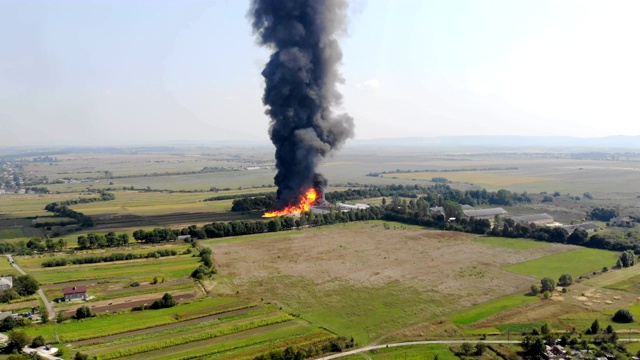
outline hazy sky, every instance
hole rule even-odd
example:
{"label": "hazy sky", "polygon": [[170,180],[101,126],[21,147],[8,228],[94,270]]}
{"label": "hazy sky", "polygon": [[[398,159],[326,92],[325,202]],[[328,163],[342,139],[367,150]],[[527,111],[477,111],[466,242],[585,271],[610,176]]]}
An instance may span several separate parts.
{"label": "hazy sky", "polygon": [[[349,34],[342,39],[344,109],[356,120],[356,138],[456,135],[565,135],[592,137],[621,134],[640,135],[640,20],[640,1],[513,1],[452,1],[371,0],[350,2]],[[268,124],[261,101],[263,83],[260,73],[269,53],[255,45],[246,15],[250,2],[241,0],[184,1],[89,0],[61,1],[0,0],[0,146],[44,144],[116,144],[190,140],[216,142],[222,139],[268,141]]]}

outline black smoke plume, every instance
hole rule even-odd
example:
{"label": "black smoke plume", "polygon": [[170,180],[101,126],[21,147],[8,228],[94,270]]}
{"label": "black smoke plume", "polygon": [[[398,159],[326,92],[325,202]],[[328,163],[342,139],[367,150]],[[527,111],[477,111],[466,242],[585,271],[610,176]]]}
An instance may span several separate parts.
{"label": "black smoke plume", "polygon": [[343,0],[253,0],[249,14],[252,20],[253,31],[259,43],[273,51],[262,73],[266,83],[263,102],[267,107],[266,113],[271,118],[270,137],[276,148],[276,167],[278,171],[274,179],[277,187],[278,208],[298,202],[300,194],[310,187],[326,188],[326,181],[316,170],[320,160],[332,151],[337,149],[349,138],[354,136],[354,120],[347,114],[334,115],[331,109],[340,105],[342,97],[335,85],[343,80],[338,70],[343,55],[335,37],[345,31],[347,3]]}

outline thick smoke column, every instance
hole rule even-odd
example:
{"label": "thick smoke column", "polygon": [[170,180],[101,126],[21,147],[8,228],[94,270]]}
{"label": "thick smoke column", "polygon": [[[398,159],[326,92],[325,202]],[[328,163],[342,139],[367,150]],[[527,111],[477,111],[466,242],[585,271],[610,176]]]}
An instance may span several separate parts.
{"label": "thick smoke column", "polygon": [[260,44],[274,50],[262,73],[266,84],[263,101],[267,108],[266,113],[271,119],[270,133],[271,139],[276,148],[276,166],[278,170],[274,180],[278,188],[278,206],[282,207],[297,202],[302,192],[312,186],[326,188],[326,179],[315,172],[320,159],[341,146],[347,138],[353,137],[354,124],[352,118],[346,114],[334,115],[331,108],[341,104],[341,96],[335,85],[342,80],[338,68],[342,54],[335,36],[344,31],[347,5],[344,0],[253,0],[250,13],[254,33]]}

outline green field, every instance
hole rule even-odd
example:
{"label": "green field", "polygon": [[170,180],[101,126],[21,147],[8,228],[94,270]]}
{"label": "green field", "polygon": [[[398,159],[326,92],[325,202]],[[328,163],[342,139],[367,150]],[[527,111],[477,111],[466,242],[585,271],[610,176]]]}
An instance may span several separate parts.
{"label": "green field", "polygon": [[383,348],[352,355],[342,358],[345,360],[360,360],[368,358],[375,360],[432,360],[437,355],[440,360],[452,360],[459,359],[449,348],[447,345],[439,344],[429,344],[427,345],[421,345],[403,346]]}
{"label": "green field", "polygon": [[56,337],[63,342],[70,342],[100,337],[169,324],[237,309],[249,307],[250,304],[245,303],[236,298],[226,297],[219,297],[215,298],[208,298],[183,304],[167,309],[154,310],[105,315],[79,321],[67,321],[61,324],[49,324],[36,328],[30,328],[26,331],[31,335],[42,335],[50,342],[55,342]]}
{"label": "green field", "polygon": [[[49,268],[42,268],[30,270],[29,274],[33,276],[42,284],[50,284],[73,281],[116,278],[128,278],[134,280],[148,281],[155,276],[160,276],[169,279],[187,277],[198,265],[199,258],[188,256],[176,256],[156,259],[145,259],[122,261],[106,263],[75,265],[69,265],[61,267]],[[19,260],[15,261],[20,264]]]}
{"label": "green field", "polygon": [[507,270],[540,278],[547,277],[558,279],[560,275],[567,273],[572,274],[574,278],[595,271],[599,271],[605,266],[609,267],[614,266],[618,255],[616,253],[604,250],[582,248],[575,250],[547,256],[540,258],[508,266],[505,267]]}
{"label": "green field", "polygon": [[537,301],[539,301],[539,297],[531,296],[516,295],[488,302],[464,311],[454,314],[449,317],[451,321],[457,325],[469,325],[512,308],[525,304]]}
{"label": "green field", "polygon": [[0,229],[0,240],[4,240],[8,239],[19,238],[24,236],[24,234],[21,228],[15,228],[13,229]]}
{"label": "green field", "polygon": [[518,250],[527,250],[541,248],[549,245],[548,243],[538,242],[534,240],[528,239],[516,239],[500,237],[481,237],[477,240],[482,243],[504,248]]}

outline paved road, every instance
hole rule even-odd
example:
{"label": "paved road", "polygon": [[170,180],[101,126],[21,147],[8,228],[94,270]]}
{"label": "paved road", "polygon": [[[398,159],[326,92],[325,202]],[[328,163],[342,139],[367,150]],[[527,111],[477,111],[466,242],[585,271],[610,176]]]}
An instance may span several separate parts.
{"label": "paved road", "polygon": [[[48,300],[45,295],[42,289],[39,289],[37,292],[43,301],[47,310],[48,316],[50,320],[51,320],[55,319],[56,315],[55,310],[54,312],[53,306]],[[17,271],[24,275],[28,274],[16,264],[11,254],[7,254],[6,256],[8,260],[13,266]]]}

